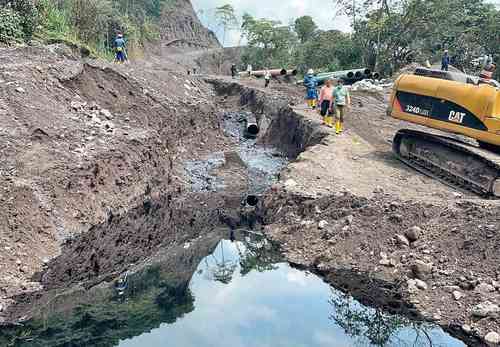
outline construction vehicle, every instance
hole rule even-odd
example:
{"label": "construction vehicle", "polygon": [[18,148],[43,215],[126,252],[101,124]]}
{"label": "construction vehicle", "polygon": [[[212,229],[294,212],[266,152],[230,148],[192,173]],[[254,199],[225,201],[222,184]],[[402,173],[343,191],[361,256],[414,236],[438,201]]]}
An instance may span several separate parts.
{"label": "construction vehicle", "polygon": [[403,74],[396,80],[390,101],[388,114],[394,118],[423,126],[434,130],[424,129],[423,131],[406,129],[401,130],[394,136],[393,151],[399,159],[415,169],[450,186],[471,191],[484,197],[500,198],[500,85],[495,81],[482,81],[478,78],[459,73],[422,68],[418,68],[414,74]]}

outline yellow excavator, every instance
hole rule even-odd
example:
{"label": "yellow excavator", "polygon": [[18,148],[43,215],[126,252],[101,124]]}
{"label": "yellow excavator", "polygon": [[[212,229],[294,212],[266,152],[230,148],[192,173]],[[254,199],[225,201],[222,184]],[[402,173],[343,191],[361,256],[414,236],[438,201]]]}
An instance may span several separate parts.
{"label": "yellow excavator", "polygon": [[466,74],[422,68],[418,68],[413,74],[403,74],[395,82],[387,113],[394,118],[406,121],[436,130],[431,131],[407,129],[400,130],[395,136],[393,142],[393,151],[399,159],[415,169],[448,185],[471,191],[484,197],[500,198],[500,86],[495,80],[485,81]]}

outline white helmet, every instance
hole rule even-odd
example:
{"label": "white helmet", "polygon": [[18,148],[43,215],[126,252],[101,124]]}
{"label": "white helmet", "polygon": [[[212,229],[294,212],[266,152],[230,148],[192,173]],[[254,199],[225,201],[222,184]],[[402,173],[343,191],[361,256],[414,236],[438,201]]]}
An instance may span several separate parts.
{"label": "white helmet", "polygon": [[314,70],[313,69],[309,69],[308,72],[308,74],[314,74]]}

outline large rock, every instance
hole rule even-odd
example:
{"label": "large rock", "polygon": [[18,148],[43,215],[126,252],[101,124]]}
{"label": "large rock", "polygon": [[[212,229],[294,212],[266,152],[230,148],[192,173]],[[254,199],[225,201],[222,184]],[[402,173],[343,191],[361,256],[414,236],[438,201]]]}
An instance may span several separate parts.
{"label": "large rock", "polygon": [[432,272],[432,264],[429,264],[419,260],[416,260],[411,266],[411,270],[414,276],[419,279],[424,281],[428,279],[429,279],[430,276]]}
{"label": "large rock", "polygon": [[405,246],[409,247],[410,246],[410,242],[409,241],[405,236],[399,234],[397,235],[396,236],[396,240],[397,244],[401,246]]}
{"label": "large rock", "polygon": [[488,301],[487,301],[474,306],[471,312],[472,315],[479,318],[494,317],[496,317],[500,312],[500,308],[499,306]]}
{"label": "large rock", "polygon": [[415,242],[416,241],[420,238],[422,233],[422,229],[420,227],[416,226],[414,226],[406,231],[405,234],[406,238],[411,242]]}
{"label": "large rock", "polygon": [[481,294],[488,294],[495,291],[495,287],[489,284],[485,283],[480,283],[480,284],[476,286],[475,291]]}
{"label": "large rock", "polygon": [[465,296],[465,294],[457,290],[454,290],[452,294],[455,300],[458,301]]}
{"label": "large rock", "polygon": [[493,331],[492,331],[487,334],[486,335],[484,339],[486,343],[490,345],[491,346],[496,346],[500,345],[500,335],[497,333]]}

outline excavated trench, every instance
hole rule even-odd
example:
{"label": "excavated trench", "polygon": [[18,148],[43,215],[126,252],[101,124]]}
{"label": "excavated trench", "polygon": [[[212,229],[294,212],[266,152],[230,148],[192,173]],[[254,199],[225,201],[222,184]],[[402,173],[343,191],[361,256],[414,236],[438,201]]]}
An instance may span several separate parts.
{"label": "excavated trench", "polygon": [[[242,345],[253,345],[253,337],[269,336],[262,343],[278,343],[285,333],[291,341],[303,341],[304,345],[319,346],[328,341],[341,341],[345,344],[381,345],[416,342],[422,345],[464,346],[431,324],[384,313],[390,311],[411,316],[411,308],[401,305],[400,299],[390,295],[392,289],[390,284],[373,282],[354,271],[346,271],[328,275],[328,280],[356,299],[333,289],[306,269],[294,269],[284,260],[277,246],[265,240],[259,230],[263,222],[272,223],[272,216],[263,201],[270,188],[279,178],[280,171],[308,147],[321,143],[327,134],[317,123],[308,121],[291,109],[287,100],[267,95],[263,92],[224,81],[209,80],[224,106],[233,106],[231,111],[221,111],[218,116],[226,135],[234,145],[231,150],[213,153],[205,158],[185,161],[185,174],[188,186],[158,196],[148,195],[139,206],[120,214],[109,213],[105,222],[94,226],[87,232],[66,241],[61,252],[35,279],[41,281],[46,291],[15,297],[16,304],[9,307],[8,319],[16,324],[3,327],[0,333],[0,343],[10,346],[158,346],[167,338],[177,345],[193,346],[207,343],[224,330],[224,326],[235,322],[222,319],[215,327],[206,322],[218,318],[214,312],[226,310],[226,300],[233,305],[228,312],[242,311],[231,319],[250,319],[246,329],[236,326],[224,345],[234,345],[236,339],[249,334],[250,338],[241,340]],[[312,321],[318,318],[319,335],[312,340],[291,332],[303,328],[298,319],[302,314]],[[267,328],[276,324],[275,320],[286,324],[286,330]],[[213,335],[207,336],[194,327],[205,326]],[[243,312],[248,303],[256,305],[255,312]],[[280,292],[268,287],[265,283],[279,283]],[[366,288],[377,289],[376,301],[366,300],[374,297]],[[314,326],[305,326],[305,334],[311,336]],[[228,290],[233,290],[230,300],[222,294]],[[295,288],[305,288],[303,296],[297,293]],[[200,337],[187,342],[186,335]],[[220,295],[220,306],[212,306]],[[271,297],[273,301],[260,301],[262,297]]]}

